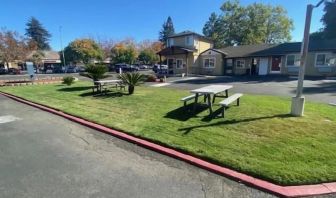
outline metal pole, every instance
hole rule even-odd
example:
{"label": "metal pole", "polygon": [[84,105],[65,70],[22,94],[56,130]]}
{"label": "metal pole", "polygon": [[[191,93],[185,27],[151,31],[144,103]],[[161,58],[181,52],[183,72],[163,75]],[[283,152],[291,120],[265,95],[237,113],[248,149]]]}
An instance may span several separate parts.
{"label": "metal pole", "polygon": [[309,43],[309,36],[312,13],[314,6],[310,4],[307,7],[305,23],[304,35],[301,47],[301,55],[299,72],[296,96],[292,98],[291,110],[291,114],[295,116],[303,116],[304,114],[304,109],[305,99],[302,95],[303,91],[303,86],[305,71],[305,69],[307,58]]}
{"label": "metal pole", "polygon": [[62,31],[62,26],[59,27],[60,36],[60,40],[61,48],[63,59],[63,66],[65,69],[65,59],[63,47],[62,38],[62,34],[61,29]]}
{"label": "metal pole", "polygon": [[307,58],[308,49],[309,45],[309,41],[310,29],[312,13],[314,6],[310,4],[308,5],[307,6],[307,10],[305,23],[304,36],[301,48],[301,53],[300,68],[299,73],[298,84],[297,88],[296,97],[300,97],[302,96],[303,88],[303,84],[305,72],[305,69]]}

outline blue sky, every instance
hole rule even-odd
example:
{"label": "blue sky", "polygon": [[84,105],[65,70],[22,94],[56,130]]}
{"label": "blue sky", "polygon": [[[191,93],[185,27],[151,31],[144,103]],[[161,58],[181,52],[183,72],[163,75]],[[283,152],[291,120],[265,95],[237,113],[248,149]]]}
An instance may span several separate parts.
{"label": "blue sky", "polygon": [[[60,50],[60,41],[59,26],[62,26],[63,44],[64,45],[77,38],[92,36],[104,38],[122,39],[126,37],[131,37],[139,41],[145,39],[157,39],[159,30],[168,16],[172,17],[176,31],[190,30],[201,33],[204,25],[211,13],[215,12],[219,13],[219,8],[225,0],[94,0],[34,0],[2,0],[0,16],[0,27],[18,31],[23,35],[25,31],[25,24],[30,16],[34,16],[42,22],[52,35],[50,43],[54,50]],[[316,4],[318,0],[241,0],[241,3],[245,5],[255,2],[262,2],[266,4],[277,5],[281,5],[287,9],[289,17],[293,19],[295,28],[292,32],[293,41],[300,41],[303,34],[304,21],[306,5],[310,3]],[[322,25],[320,21],[323,11],[323,5],[319,8],[314,10],[311,31],[318,30]]]}

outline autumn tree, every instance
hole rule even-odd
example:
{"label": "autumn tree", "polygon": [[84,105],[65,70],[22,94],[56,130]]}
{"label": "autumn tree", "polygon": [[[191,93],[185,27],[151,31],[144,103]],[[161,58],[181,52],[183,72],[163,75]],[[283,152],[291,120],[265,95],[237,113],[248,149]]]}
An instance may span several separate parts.
{"label": "autumn tree", "polygon": [[175,31],[172,19],[169,15],[169,17],[167,19],[166,23],[165,21],[160,32],[159,33],[159,40],[163,43],[164,43],[165,47],[167,44],[167,40],[168,36],[169,36],[175,33]]}
{"label": "autumn tree", "polygon": [[30,49],[25,38],[17,33],[17,32],[4,29],[2,29],[0,33],[0,59],[7,67],[8,69],[10,61],[11,62],[18,61],[24,61],[26,57],[30,50]]}
{"label": "autumn tree", "polygon": [[40,50],[48,50],[50,49],[49,42],[51,35],[36,18],[33,17],[32,16],[26,24],[26,26],[27,26],[25,35],[30,39],[30,42],[34,42],[37,46],[37,49]]}
{"label": "autumn tree", "polygon": [[111,57],[113,62],[116,63],[126,63],[131,64],[135,62],[137,55],[137,51],[135,45],[129,43],[119,42],[121,43],[117,43],[111,50]]}
{"label": "autumn tree", "polygon": [[82,62],[86,64],[93,60],[102,60],[103,56],[103,52],[100,47],[94,40],[90,39],[76,39],[76,40],[70,43],[64,50],[65,57],[67,62],[72,62],[76,63],[78,62]]}
{"label": "autumn tree", "polygon": [[138,60],[141,61],[146,64],[153,64],[159,60],[157,53],[158,52],[163,49],[163,44],[159,41],[154,41],[146,40],[142,42],[139,45],[140,52],[139,53]]}

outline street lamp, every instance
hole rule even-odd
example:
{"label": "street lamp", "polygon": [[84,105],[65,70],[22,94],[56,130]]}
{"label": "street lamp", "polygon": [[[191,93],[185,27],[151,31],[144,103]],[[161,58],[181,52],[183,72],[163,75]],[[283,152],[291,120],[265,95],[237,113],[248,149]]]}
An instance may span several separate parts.
{"label": "street lamp", "polygon": [[313,9],[318,7],[326,0],[320,0],[315,6],[311,4],[307,5],[306,17],[305,21],[304,36],[301,47],[301,54],[300,65],[298,81],[296,96],[292,98],[291,113],[292,115],[297,116],[303,116],[304,112],[304,108],[305,98],[302,94],[303,90],[303,85],[305,72],[305,68],[307,59],[308,49],[309,44],[310,28]]}
{"label": "street lamp", "polygon": [[61,49],[63,60],[63,66],[65,69],[65,59],[63,46],[62,39],[62,26],[59,26],[60,40]]}

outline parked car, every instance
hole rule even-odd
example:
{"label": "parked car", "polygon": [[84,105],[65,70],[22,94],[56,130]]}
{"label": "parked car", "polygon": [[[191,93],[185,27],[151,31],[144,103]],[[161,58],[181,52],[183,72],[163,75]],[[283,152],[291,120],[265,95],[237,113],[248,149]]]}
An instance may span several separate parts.
{"label": "parked car", "polygon": [[120,67],[122,71],[123,72],[132,72],[137,71],[140,69],[137,66],[133,65],[126,64],[124,63],[120,63],[122,64],[117,64],[114,66],[115,72],[119,73]]}
{"label": "parked car", "polygon": [[152,70],[156,73],[163,70],[168,70],[168,66],[166,65],[161,65],[161,66],[158,64],[156,64],[154,65]]}
{"label": "parked car", "polygon": [[141,65],[140,64],[139,69],[148,69],[148,66],[146,65]]}
{"label": "parked car", "polygon": [[66,69],[66,73],[77,73],[78,72],[78,68],[75,66],[70,66]]}
{"label": "parked car", "polygon": [[8,70],[5,68],[1,67],[0,70],[0,75],[3,74],[8,74]]}
{"label": "parked car", "polygon": [[17,74],[20,74],[21,72],[21,70],[16,68],[9,68],[8,71],[9,74],[15,74],[13,75]]}
{"label": "parked car", "polygon": [[86,70],[84,66],[78,66],[77,69],[78,72],[85,72]]}

